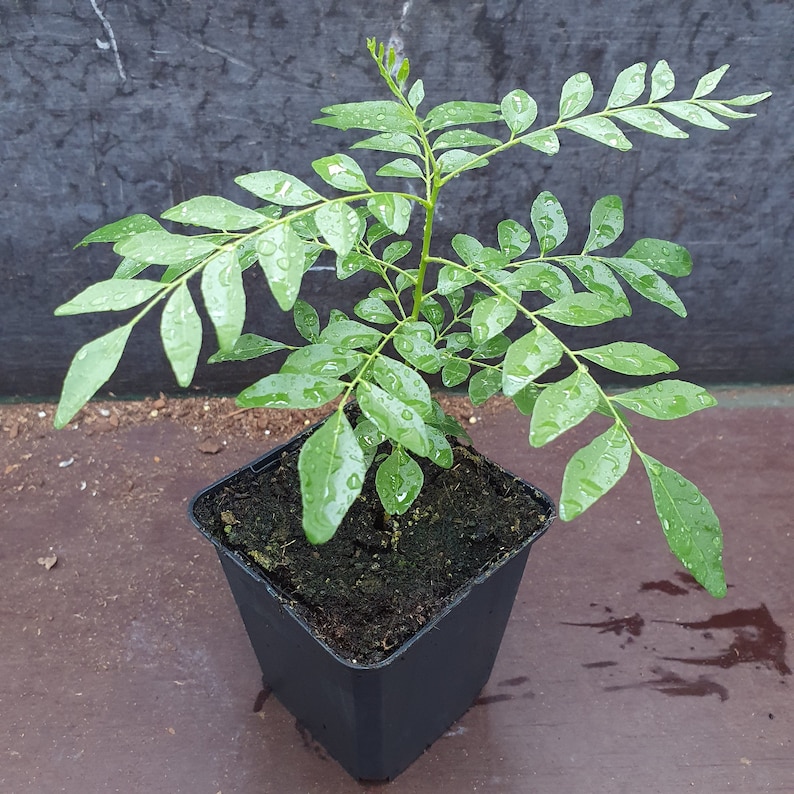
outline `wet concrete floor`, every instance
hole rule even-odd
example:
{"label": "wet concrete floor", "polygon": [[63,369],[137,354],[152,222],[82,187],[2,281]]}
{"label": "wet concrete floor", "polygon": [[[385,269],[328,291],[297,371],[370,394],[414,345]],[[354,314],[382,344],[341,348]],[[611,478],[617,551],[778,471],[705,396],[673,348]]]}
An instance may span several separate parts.
{"label": "wet concrete floor", "polygon": [[[262,687],[257,665],[213,549],[189,524],[184,510],[194,492],[284,439],[227,434],[209,455],[195,429],[166,419],[114,427],[113,432],[43,431],[25,439],[6,424],[0,439],[0,583],[3,595],[0,653],[0,793],[104,792],[190,794],[335,794],[345,792],[521,792],[526,794],[794,792],[794,518],[794,402],[789,389],[725,391],[720,407],[672,423],[636,421],[637,437],[646,451],[699,484],[722,518],[729,596],[715,601],[693,583],[666,549],[640,465],[635,464],[609,497],[569,525],[558,521],[533,549],[492,678],[470,711],[399,778],[390,784],[355,783]],[[508,408],[479,411],[470,431],[478,448],[502,465],[556,496],[566,458],[596,434],[598,419],[573,430],[545,451],[527,448],[526,421]]]}

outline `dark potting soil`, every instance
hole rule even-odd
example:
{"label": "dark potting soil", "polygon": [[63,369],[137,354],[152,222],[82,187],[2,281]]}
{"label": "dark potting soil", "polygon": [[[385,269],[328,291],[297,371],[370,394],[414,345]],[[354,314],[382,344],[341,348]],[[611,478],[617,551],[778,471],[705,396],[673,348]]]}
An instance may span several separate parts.
{"label": "dark potting soil", "polygon": [[385,515],[375,489],[375,464],[370,468],[362,492],[333,538],[323,546],[312,546],[306,539],[301,526],[301,503],[297,467],[298,451],[283,453],[279,465],[256,474],[247,468],[230,484],[199,499],[194,507],[197,520],[228,547],[242,550],[302,615],[315,633],[341,656],[359,663],[375,663],[387,657],[424,626],[467,582],[541,530],[548,518],[545,506],[534,499],[523,484],[470,448],[453,442],[454,465],[447,471],[426,460],[419,460],[426,481],[421,493],[405,515]]}

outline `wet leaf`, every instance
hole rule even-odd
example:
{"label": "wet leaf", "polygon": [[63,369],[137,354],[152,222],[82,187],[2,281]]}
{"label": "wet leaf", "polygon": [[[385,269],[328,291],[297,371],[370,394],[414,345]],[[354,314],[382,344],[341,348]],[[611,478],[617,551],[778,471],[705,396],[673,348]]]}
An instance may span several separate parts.
{"label": "wet leaf", "polygon": [[586,117],[566,123],[565,128],[615,149],[622,151],[627,151],[632,148],[632,144],[616,124],[606,117]]}
{"label": "wet leaf", "polygon": [[318,159],[312,162],[312,167],[315,171],[325,182],[339,190],[350,192],[360,192],[369,190],[365,175],[360,166],[350,156],[343,154],[336,154]]}
{"label": "wet leaf", "polygon": [[370,137],[354,144],[349,148],[354,149],[365,149],[421,156],[421,149],[415,139],[405,133],[395,132],[384,132],[384,133]]}
{"label": "wet leaf", "polygon": [[567,464],[563,479],[560,503],[560,517],[565,521],[573,520],[610,490],[622,477],[627,472],[632,452],[630,442],[622,427],[616,423],[612,428],[596,438],[586,446],[575,453]]}
{"label": "wet leaf", "polygon": [[656,110],[643,108],[621,110],[613,116],[643,131],[663,137],[674,139],[683,139],[689,137],[688,133],[673,124],[669,120]]}
{"label": "wet leaf", "polygon": [[133,236],[122,238],[114,247],[114,252],[124,257],[128,257],[136,261],[149,264],[170,265],[177,265],[185,261],[205,256],[217,250],[214,244],[197,236],[189,236],[173,234],[165,231],[145,231]]}
{"label": "wet leaf", "polygon": [[85,236],[75,247],[85,246],[91,243],[104,242],[117,242],[125,238],[149,231],[165,231],[158,221],[146,214],[136,214],[111,223],[107,224]]}
{"label": "wet leaf", "polygon": [[558,247],[566,239],[568,232],[568,223],[561,205],[554,195],[547,191],[543,191],[533,202],[530,215],[532,223],[542,256]]}
{"label": "wet leaf", "polygon": [[520,266],[501,282],[501,286],[505,288],[516,288],[522,291],[539,291],[553,300],[558,300],[574,293],[573,286],[568,276],[557,266],[544,262],[535,262]]}
{"label": "wet leaf", "polygon": [[450,358],[444,365],[441,372],[443,385],[448,388],[452,388],[462,383],[469,377],[471,370],[471,365],[466,361],[456,358]]}
{"label": "wet leaf", "polygon": [[213,258],[202,271],[201,290],[207,313],[212,321],[216,331],[219,349],[224,350],[231,348],[242,332],[246,311],[246,301],[239,264],[234,251],[225,251]]}
{"label": "wet leaf", "polygon": [[402,196],[390,193],[383,193],[369,199],[366,206],[374,216],[390,230],[396,234],[401,235],[405,233],[409,226],[412,207],[411,202]]}
{"label": "wet leaf", "polygon": [[499,106],[492,103],[483,103],[467,101],[451,101],[438,106],[429,111],[423,124],[428,133],[448,126],[497,121],[499,120]]}
{"label": "wet leaf", "polygon": [[667,420],[676,419],[717,404],[716,399],[700,386],[681,380],[669,379],[638,389],[622,393],[611,398],[615,402],[640,414],[654,419]]}
{"label": "wet leaf", "polygon": [[259,213],[219,196],[200,196],[185,201],[162,213],[162,218],[183,224],[203,227],[211,229],[229,231],[242,230],[259,226],[266,222],[266,218]]}
{"label": "wet leaf", "polygon": [[533,124],[537,116],[537,106],[535,100],[524,91],[520,89],[516,89],[507,94],[502,100],[501,105],[502,116],[510,131],[515,135],[522,133]]}
{"label": "wet leaf", "polygon": [[63,316],[105,311],[119,311],[134,307],[153,297],[164,289],[162,283],[140,279],[110,279],[92,284],[72,299],[56,308],[54,312],[55,316]]}
{"label": "wet leaf", "polygon": [[288,223],[281,223],[264,232],[256,238],[256,248],[260,266],[265,275],[272,294],[282,311],[286,311],[293,307],[299,293],[304,271],[304,244]]}
{"label": "wet leaf", "polygon": [[673,372],[679,368],[674,361],[660,351],[642,343],[632,342],[616,342],[601,346],[577,351],[579,355],[604,367],[613,371],[631,375],[652,375]]}
{"label": "wet leaf", "polygon": [[296,329],[301,336],[308,341],[314,343],[318,341],[320,332],[320,323],[317,311],[307,301],[297,298],[293,306],[293,318]]}
{"label": "wet leaf", "polygon": [[484,167],[488,164],[487,159],[483,159],[475,153],[460,149],[452,149],[444,152],[438,159],[437,163],[441,174],[446,174],[455,171],[461,171]]}
{"label": "wet leaf", "polygon": [[564,120],[577,115],[585,110],[593,97],[593,86],[590,76],[583,71],[570,77],[563,86],[559,104],[559,119]]}
{"label": "wet leaf", "polygon": [[677,102],[666,102],[662,107],[664,111],[673,115],[694,125],[715,130],[725,130],[730,129],[728,125],[720,121],[706,109],[685,101],[679,101]]}
{"label": "wet leaf", "polygon": [[324,543],[332,537],[351,506],[360,493],[367,470],[365,455],[343,411],[337,411],[313,433],[307,439],[300,453],[298,464],[301,485],[304,531],[309,541],[314,544]]}
{"label": "wet leaf", "polygon": [[277,170],[255,172],[239,176],[234,180],[240,187],[258,197],[278,205],[287,206],[304,206],[319,201],[322,197],[306,184],[293,175]]}
{"label": "wet leaf", "polygon": [[620,197],[615,195],[611,195],[600,198],[591,209],[590,227],[589,234],[584,247],[585,252],[604,248],[612,243],[619,237],[623,230],[624,222],[623,206]]}
{"label": "wet leaf", "polygon": [[179,386],[186,387],[191,383],[199,357],[202,341],[202,323],[186,283],[182,283],[174,291],[165,306],[161,317],[160,332],[164,349]]}
{"label": "wet leaf", "polygon": [[472,337],[476,346],[481,345],[511,325],[516,316],[517,310],[513,302],[499,296],[491,296],[477,303],[472,313],[471,327]]}
{"label": "wet leaf", "polygon": [[625,258],[606,258],[602,260],[628,283],[635,291],[647,299],[666,307],[682,318],[687,316],[686,307],[670,285],[659,276],[657,272],[637,260]]}
{"label": "wet leaf", "polygon": [[320,334],[319,341],[339,347],[361,348],[368,349],[376,347],[382,340],[383,334],[377,330],[354,320],[343,318],[328,324]]}
{"label": "wet leaf", "polygon": [[558,152],[560,148],[559,138],[553,130],[541,130],[524,135],[517,140],[535,150],[540,151],[550,156],[552,156]]}
{"label": "wet leaf", "polygon": [[218,351],[208,359],[208,363],[217,363],[231,361],[241,361],[253,359],[279,350],[288,349],[285,344],[251,333],[240,335],[230,350]]}
{"label": "wet leaf", "polygon": [[501,390],[502,384],[502,378],[499,370],[489,368],[480,370],[470,378],[468,386],[468,395],[471,402],[475,407],[485,403],[488,399],[496,394]]}
{"label": "wet leaf", "polygon": [[492,147],[501,145],[502,141],[475,131],[466,129],[456,130],[449,130],[439,135],[432,144],[432,149],[436,151],[443,149],[466,147],[487,146]]}
{"label": "wet leaf", "polygon": [[542,374],[560,363],[563,353],[563,347],[557,338],[543,327],[539,327],[518,339],[510,345],[504,358],[501,387],[505,396],[514,396]]}
{"label": "wet leaf", "polygon": [[497,227],[497,233],[500,249],[505,256],[510,260],[515,259],[526,251],[529,247],[531,243],[531,234],[525,227],[516,221],[511,219],[507,219],[500,222]]}
{"label": "wet leaf", "polygon": [[625,308],[599,295],[581,292],[563,298],[540,309],[537,313],[554,321],[562,324],[582,327],[599,325],[610,321],[626,314]]}
{"label": "wet leaf", "polygon": [[396,323],[397,319],[392,311],[389,307],[382,299],[378,298],[368,297],[358,302],[354,308],[354,313],[363,320],[373,323],[390,325]]}
{"label": "wet leaf", "polygon": [[607,108],[618,108],[629,104],[635,100],[643,93],[645,86],[645,76],[647,69],[647,64],[641,62],[633,65],[620,72],[616,79],[607,103]]}
{"label": "wet leaf", "polygon": [[623,258],[637,260],[648,267],[673,276],[680,277],[690,275],[692,268],[692,260],[688,251],[682,246],[666,241],[650,238],[644,238],[637,241],[626,253]]}
{"label": "wet leaf", "polygon": [[423,372],[432,373],[438,372],[442,366],[441,352],[431,342],[419,335],[408,332],[397,333],[393,339],[394,347],[409,364]]}
{"label": "wet leaf", "polygon": [[372,371],[376,382],[387,392],[411,407],[425,420],[430,418],[432,411],[432,406],[430,389],[423,377],[411,368],[401,362],[380,354],[375,360]]}
{"label": "wet leaf", "polygon": [[338,104],[325,107],[320,110],[327,116],[313,120],[313,123],[343,130],[347,130],[352,128],[371,130],[381,132],[398,132],[411,135],[417,133],[412,114],[404,106],[397,102],[386,100],[384,101],[369,101]]}
{"label": "wet leaf", "polygon": [[333,378],[305,373],[276,373],[265,377],[243,390],[237,397],[237,405],[248,408],[255,407],[308,409],[321,407],[339,395],[347,384]]}
{"label": "wet leaf", "polygon": [[303,347],[291,352],[280,368],[280,373],[308,374],[321,376],[327,378],[339,378],[364,363],[365,359],[363,354],[324,343],[317,343]]}
{"label": "wet leaf", "polygon": [[315,213],[315,220],[319,230],[333,250],[341,257],[345,257],[358,239],[359,219],[357,213],[352,208],[341,202],[332,202],[320,206]]}
{"label": "wet leaf", "polygon": [[376,171],[376,176],[387,177],[416,178],[420,179],[424,178],[424,174],[421,168],[415,161],[404,158],[398,158],[386,164]]}
{"label": "wet leaf", "polygon": [[60,399],[54,419],[55,428],[63,428],[81,408],[111,376],[117,367],[132,328],[130,323],[108,333],[88,343],[79,349],[73,359],[65,378]]}
{"label": "wet leaf", "polygon": [[393,515],[402,515],[408,510],[419,494],[423,485],[424,477],[422,470],[418,463],[400,447],[396,447],[392,452],[380,465],[376,474],[376,488],[383,507],[386,512]]}
{"label": "wet leaf", "polygon": [[651,88],[650,101],[655,102],[665,97],[671,93],[675,86],[675,78],[673,73],[666,60],[660,60],[656,64],[652,72],[651,79]]}
{"label": "wet leaf", "polygon": [[701,77],[693,93],[692,98],[697,99],[712,93],[730,66],[725,64]]}
{"label": "wet leaf", "polygon": [[640,454],[651,485],[655,507],[671,551],[682,563],[688,572],[714,597],[721,598],[726,595],[727,589],[722,561],[723,540],[719,521],[711,505],[696,486],[681,475],[648,455]]}
{"label": "wet leaf", "polygon": [[364,381],[360,383],[357,392],[357,399],[363,413],[390,439],[421,456],[427,456],[429,446],[425,424],[419,413],[413,408],[398,398],[378,386]]}
{"label": "wet leaf", "polygon": [[602,262],[594,257],[565,257],[560,260],[574,276],[591,292],[614,304],[623,315],[627,316],[631,315],[631,307],[623,289],[611,270]]}
{"label": "wet leaf", "polygon": [[578,370],[569,376],[544,388],[538,397],[531,417],[529,439],[532,446],[541,447],[581,422],[594,411],[599,401],[599,392],[595,383],[587,373]]}

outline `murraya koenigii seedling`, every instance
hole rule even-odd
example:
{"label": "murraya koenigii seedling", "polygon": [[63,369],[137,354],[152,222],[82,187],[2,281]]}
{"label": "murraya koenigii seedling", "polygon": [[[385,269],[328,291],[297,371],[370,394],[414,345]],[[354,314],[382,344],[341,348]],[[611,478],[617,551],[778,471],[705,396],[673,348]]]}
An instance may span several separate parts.
{"label": "murraya koenigii seedling", "polygon": [[[326,106],[316,123],[343,130],[368,131],[349,148],[381,151],[387,161],[371,176],[348,154],[332,154],[310,164],[324,185],[319,191],[296,176],[275,170],[244,174],[235,182],[264,203],[255,210],[216,195],[195,197],[162,213],[164,219],[207,232],[174,235],[149,215],[137,214],[91,232],[81,243],[110,242],[122,260],[112,278],[92,285],[56,310],[57,315],[139,308],[125,324],[80,348],[68,371],[55,421],[62,428],[113,374],[133,327],[148,313],[160,307],[162,344],[181,387],[191,383],[202,343],[202,323],[187,284],[197,276],[204,307],[215,329],[219,349],[209,362],[244,360],[286,350],[281,368],[245,389],[237,398],[240,406],[315,408],[341,397],[339,406],[306,443],[299,460],[305,533],[313,544],[329,540],[359,493],[368,467],[377,466],[376,487],[387,514],[404,514],[423,486],[417,455],[450,467],[453,458],[447,436],[466,434],[433,398],[423,375],[439,373],[446,387],[466,385],[474,406],[501,391],[529,418],[529,443],[540,448],[596,411],[608,417],[612,426],[574,454],[565,469],[559,508],[563,520],[574,519],[616,484],[636,453],[647,473],[656,510],[671,549],[693,576],[715,596],[725,595],[721,528],[712,507],[694,484],[641,450],[631,432],[627,411],[666,421],[715,405],[715,399],[697,385],[671,378],[617,394],[607,394],[592,375],[591,363],[622,375],[664,376],[678,368],[668,356],[644,343],[618,340],[598,347],[574,348],[564,341],[567,326],[596,326],[631,313],[627,290],[685,317],[685,308],[665,276],[687,276],[693,263],[682,246],[650,237],[636,241],[621,255],[601,253],[621,235],[624,209],[618,196],[605,196],[594,204],[583,246],[563,249],[570,229],[561,205],[549,191],[540,193],[529,208],[515,208],[518,218],[499,221],[491,238],[481,241],[462,231],[451,240],[454,257],[441,256],[433,231],[439,197],[462,174],[485,166],[503,151],[522,145],[534,154],[555,155],[562,134],[572,133],[623,152],[631,147],[625,128],[675,139],[689,137],[680,122],[713,130],[728,129],[724,121],[752,116],[740,109],[766,99],[768,93],[711,99],[727,65],[703,75],[689,99],[667,100],[676,85],[671,67],[659,60],[648,76],[646,63],[636,63],[618,74],[604,108],[587,113],[594,93],[590,76],[580,72],[563,83],[556,122],[536,127],[537,103],[522,89],[511,90],[498,104],[454,100],[425,111],[423,81],[409,82],[409,64],[371,39],[368,46],[390,98]],[[320,258],[334,256],[339,280],[365,272],[379,284],[347,314],[335,308],[322,328],[316,309],[299,298],[303,275]],[[290,345],[244,331],[246,312],[243,272],[260,266],[280,309],[291,312],[305,346]],[[354,427],[341,408],[351,397],[358,401],[362,418]],[[420,247],[405,239],[413,223],[419,227]],[[519,317],[532,330],[521,335],[510,329]],[[421,185],[420,191],[381,188]],[[391,452],[375,456],[385,440]]]}

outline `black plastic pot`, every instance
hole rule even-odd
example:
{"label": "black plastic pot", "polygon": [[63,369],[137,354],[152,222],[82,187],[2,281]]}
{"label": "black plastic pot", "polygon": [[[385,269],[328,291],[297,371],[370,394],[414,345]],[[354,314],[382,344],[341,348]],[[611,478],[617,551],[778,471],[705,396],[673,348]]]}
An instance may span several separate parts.
{"label": "black plastic pot", "polygon": [[[470,708],[490,675],[532,544],[550,526],[556,512],[549,496],[519,479],[530,495],[543,506],[547,519],[538,532],[507,557],[474,579],[434,618],[390,656],[377,664],[358,664],[342,658],[317,637],[284,596],[240,552],[231,550],[199,524],[193,506],[203,497],[228,486],[248,468],[257,473],[277,465],[281,454],[302,444],[306,432],[197,494],[189,508],[190,519],[215,546],[263,673],[263,682],[312,735],[355,779],[391,780],[406,768]],[[518,479],[502,469],[505,478]]]}

